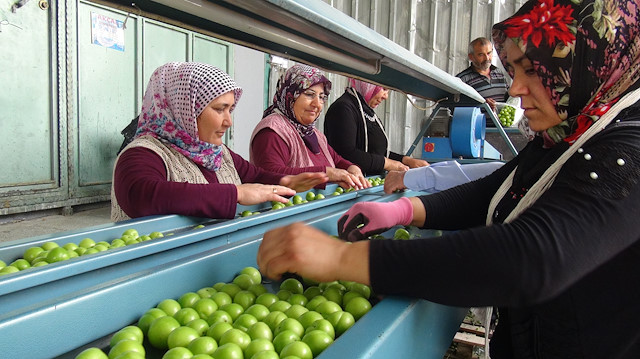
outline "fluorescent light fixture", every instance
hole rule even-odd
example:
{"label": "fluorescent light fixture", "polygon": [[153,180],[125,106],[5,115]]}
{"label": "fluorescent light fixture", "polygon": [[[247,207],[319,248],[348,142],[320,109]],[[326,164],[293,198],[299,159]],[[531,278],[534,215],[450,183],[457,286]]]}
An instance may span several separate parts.
{"label": "fluorescent light fixture", "polygon": [[120,9],[147,15],[157,19],[168,19],[178,26],[186,25],[209,32],[229,41],[288,59],[313,65],[334,73],[358,78],[429,100],[474,105],[486,102],[472,87],[354,19],[321,0],[137,0],[133,6],[129,0],[91,0],[97,2],[117,4]]}
{"label": "fluorescent light fixture", "polygon": [[345,65],[363,73],[376,74],[380,72],[380,59],[370,62],[366,62],[309,40],[274,26],[260,22],[253,18],[212,2],[204,0],[154,0],[152,1],[217,23],[277,44],[305,53],[314,54],[329,61]]}

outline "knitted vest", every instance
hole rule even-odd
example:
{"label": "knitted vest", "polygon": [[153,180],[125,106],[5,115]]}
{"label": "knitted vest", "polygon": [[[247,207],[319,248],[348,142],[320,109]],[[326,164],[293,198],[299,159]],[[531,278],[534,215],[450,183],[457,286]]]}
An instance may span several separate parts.
{"label": "knitted vest", "polygon": [[[171,147],[166,145],[159,140],[151,136],[142,136],[131,142],[121,153],[124,153],[127,149],[135,147],[143,147],[151,150],[163,160],[167,174],[167,181],[176,182],[184,182],[196,184],[208,184],[208,182],[197,165],[188,158]],[[223,144],[222,149],[222,163],[220,168],[215,172],[219,183],[240,185],[242,183],[233,163],[233,159],[228,149]],[[117,201],[112,180],[111,197],[111,220],[115,222],[130,219],[120,207]],[[119,158],[120,155],[115,159],[114,172]]]}
{"label": "knitted vest", "polygon": [[[300,135],[292,124],[282,115],[278,113],[273,113],[260,121],[254,130],[251,136],[251,143],[258,132],[265,128],[269,128],[278,134],[286,143],[290,150],[290,157],[286,163],[288,167],[295,168],[310,167],[315,165],[312,161],[310,157],[306,146]],[[320,132],[314,128],[321,151],[332,168],[336,166],[330,154],[326,137]],[[251,146],[250,155],[250,161],[255,164],[253,158],[254,151],[260,151],[264,149],[255,149]]]}

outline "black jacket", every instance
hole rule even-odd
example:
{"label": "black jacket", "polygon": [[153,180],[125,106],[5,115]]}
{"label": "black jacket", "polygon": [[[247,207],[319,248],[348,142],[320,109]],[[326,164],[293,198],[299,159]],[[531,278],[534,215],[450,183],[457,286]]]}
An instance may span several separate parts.
{"label": "black jacket", "polygon": [[[612,124],[591,139],[565,163],[551,187],[529,208],[509,224],[501,223],[525,192],[566,148],[564,142],[546,150],[539,139],[532,141],[517,157],[489,176],[436,194],[421,197],[427,212],[425,227],[456,231],[439,238],[408,241],[372,241],[370,245],[370,266],[373,289],[379,293],[408,295],[454,306],[499,306],[498,324],[490,345],[492,358],[596,359],[637,358],[640,352],[640,327],[636,324],[640,313],[640,292],[636,288],[640,280],[640,109],[637,104],[619,113],[617,118],[623,122]],[[517,164],[513,185],[496,209],[494,225],[484,226],[489,201],[499,186]]]}
{"label": "black jacket", "polygon": [[[346,92],[331,105],[325,115],[324,132],[330,146],[339,154],[346,159],[359,166],[365,175],[381,174],[384,170],[384,160],[387,148],[387,140],[381,127],[374,121],[364,120],[355,97]],[[364,112],[372,117],[375,113],[358,93]],[[389,158],[398,161],[402,161],[403,155],[391,152]],[[365,121],[367,126],[368,140],[368,151],[365,151]]]}

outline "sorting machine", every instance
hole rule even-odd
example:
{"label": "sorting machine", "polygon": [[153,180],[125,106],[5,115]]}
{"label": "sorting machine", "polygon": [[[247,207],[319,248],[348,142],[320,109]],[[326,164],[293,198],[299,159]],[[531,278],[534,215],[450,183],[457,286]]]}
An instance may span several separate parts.
{"label": "sorting machine", "polygon": [[[303,221],[330,234],[336,234],[337,219],[357,201],[389,201],[404,195],[417,195],[414,191],[384,196],[380,186],[273,211],[263,207],[258,215],[230,220],[209,222],[199,219],[177,216],[157,216],[24,240],[3,245],[0,249],[0,259],[11,260],[23,249],[50,241],[60,244],[74,242],[89,235],[96,240],[118,236],[126,229],[133,228],[142,233],[159,230],[168,233],[164,237],[83,257],[76,258],[0,277],[0,305],[3,309],[0,319],[0,345],[3,357],[55,358],[72,358],[87,345],[107,348],[110,334],[135,322],[147,310],[167,298],[177,299],[181,294],[220,282],[230,282],[239,270],[247,266],[256,266],[255,259],[262,235],[266,230],[297,221]],[[466,312],[465,308],[449,307],[421,300],[387,296],[319,357],[324,358],[364,358],[413,357],[442,358]],[[421,236],[433,235],[430,231],[422,231]],[[203,224],[204,228],[194,229],[197,224]]]}
{"label": "sorting machine", "polygon": [[[444,116],[436,117],[439,121],[442,132],[438,133],[434,132],[438,136],[423,136],[423,143],[422,158],[432,162],[436,162],[440,160],[448,160],[452,158],[467,159],[476,159],[501,160],[502,156],[498,150],[485,140],[486,130],[486,119],[479,107],[456,107],[452,115],[450,110],[446,108],[442,108]],[[437,108],[433,113],[440,113]]]}
{"label": "sorting machine", "polygon": [[[233,220],[215,220],[174,215],[164,216],[155,216],[109,224],[64,233],[47,235],[0,244],[0,259],[9,263],[21,257],[26,249],[49,242],[54,242],[61,246],[70,243],[78,244],[83,238],[90,238],[96,242],[101,241],[111,242],[114,238],[119,238],[126,229],[134,228],[142,235],[155,231],[162,232],[165,236],[133,246],[126,246],[93,255],[51,264],[30,270],[0,277],[0,307],[7,311],[38,303],[51,297],[64,295],[83,288],[102,283],[118,276],[149,268],[163,262],[198,253],[210,248],[234,242],[238,239],[261,234],[266,230],[298,221],[303,221],[338,210],[346,210],[357,201],[382,199],[380,187],[345,193],[339,196],[330,196],[338,185],[330,184],[323,190],[310,190],[315,193],[323,193],[327,198],[292,207],[288,207],[275,211],[269,210],[272,204],[268,203],[252,206],[238,206],[238,214],[246,209],[261,212],[259,216],[239,217]],[[205,227],[196,229],[199,224]],[[308,191],[300,194],[304,197]]]}

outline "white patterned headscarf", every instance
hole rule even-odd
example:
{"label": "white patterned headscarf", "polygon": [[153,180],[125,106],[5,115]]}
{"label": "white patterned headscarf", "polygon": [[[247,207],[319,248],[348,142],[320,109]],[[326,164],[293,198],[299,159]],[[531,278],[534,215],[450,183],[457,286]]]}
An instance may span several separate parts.
{"label": "white patterned headscarf", "polygon": [[144,97],[136,137],[147,135],[155,137],[189,158],[195,163],[211,170],[217,171],[221,164],[222,147],[200,140],[198,135],[197,118],[210,102],[223,94],[233,91],[235,96],[234,107],[240,99],[242,90],[228,74],[209,64],[192,62],[172,62],[159,67],[155,70],[150,79]]}

